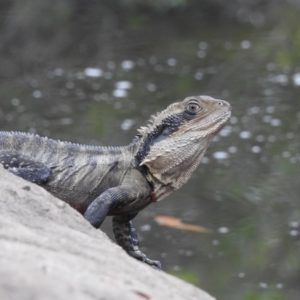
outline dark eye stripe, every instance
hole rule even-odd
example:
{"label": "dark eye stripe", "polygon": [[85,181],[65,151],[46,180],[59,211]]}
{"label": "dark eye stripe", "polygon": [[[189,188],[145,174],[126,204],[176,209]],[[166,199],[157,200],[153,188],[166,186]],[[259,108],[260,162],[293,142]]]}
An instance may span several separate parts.
{"label": "dark eye stripe", "polygon": [[161,124],[155,127],[147,136],[144,141],[142,146],[140,148],[135,157],[137,160],[138,164],[140,164],[150,151],[150,147],[154,144],[163,140],[179,129],[180,125],[184,123],[186,119],[183,113],[177,113],[179,114],[174,114],[164,119]]}

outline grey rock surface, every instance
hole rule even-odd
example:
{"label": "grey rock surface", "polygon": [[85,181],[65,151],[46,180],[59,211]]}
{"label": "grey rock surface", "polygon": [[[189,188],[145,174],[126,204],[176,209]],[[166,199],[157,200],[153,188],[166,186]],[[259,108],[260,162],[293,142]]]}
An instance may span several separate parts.
{"label": "grey rock surface", "polygon": [[130,257],[117,245],[112,242],[101,230],[96,230],[75,210],[40,187],[13,175],[0,167],[0,300],[22,300],[75,299],[141,300],[146,299],[156,300],[161,299],[214,300],[210,295],[195,287],[163,272],[157,271]]}

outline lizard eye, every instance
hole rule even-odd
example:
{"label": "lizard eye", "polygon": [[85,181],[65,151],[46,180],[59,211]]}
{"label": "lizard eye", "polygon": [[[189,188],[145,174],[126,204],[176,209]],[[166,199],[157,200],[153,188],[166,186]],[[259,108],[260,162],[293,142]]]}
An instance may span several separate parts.
{"label": "lizard eye", "polygon": [[201,107],[198,103],[192,102],[188,104],[186,108],[187,112],[194,114],[200,110],[201,108]]}

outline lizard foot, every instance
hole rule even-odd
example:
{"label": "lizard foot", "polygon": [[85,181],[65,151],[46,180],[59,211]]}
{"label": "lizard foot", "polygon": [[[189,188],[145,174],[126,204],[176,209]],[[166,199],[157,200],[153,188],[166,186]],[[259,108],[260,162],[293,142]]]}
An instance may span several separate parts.
{"label": "lizard foot", "polygon": [[140,251],[139,250],[137,251],[129,251],[128,254],[133,257],[149,265],[153,268],[157,270],[161,270],[161,265],[160,261],[152,260],[151,260],[144,254]]}

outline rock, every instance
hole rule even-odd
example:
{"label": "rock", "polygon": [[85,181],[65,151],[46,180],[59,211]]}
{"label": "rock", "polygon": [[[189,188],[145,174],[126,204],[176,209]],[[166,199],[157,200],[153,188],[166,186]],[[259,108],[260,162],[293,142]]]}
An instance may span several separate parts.
{"label": "rock", "polygon": [[203,291],[163,272],[157,271],[146,265],[128,256],[120,247],[115,244],[100,230],[96,230],[75,210],[40,187],[11,174],[2,168],[0,168],[0,292],[0,299],[21,300],[75,299],[143,300],[148,299],[213,300],[213,298]]}

